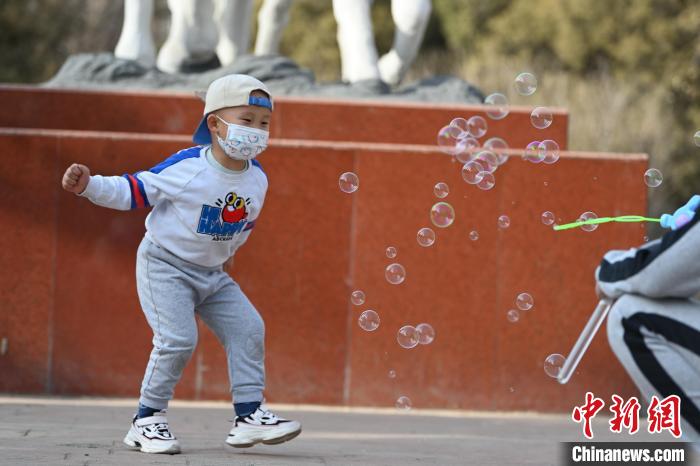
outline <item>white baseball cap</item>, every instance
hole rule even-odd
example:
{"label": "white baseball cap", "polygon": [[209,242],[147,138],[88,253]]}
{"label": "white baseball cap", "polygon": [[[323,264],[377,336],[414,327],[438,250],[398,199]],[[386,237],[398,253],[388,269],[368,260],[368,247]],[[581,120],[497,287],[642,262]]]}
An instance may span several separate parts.
{"label": "white baseball cap", "polygon": [[[271,94],[264,83],[251,76],[242,74],[231,74],[219,78],[212,82],[209,86],[205,96],[205,106],[202,119],[193,135],[193,141],[197,144],[211,144],[211,135],[206,122],[208,115],[212,112],[223,108],[248,105],[255,105],[268,108],[272,111],[273,106],[272,101]],[[268,98],[251,96],[251,92],[259,90],[267,94]]]}

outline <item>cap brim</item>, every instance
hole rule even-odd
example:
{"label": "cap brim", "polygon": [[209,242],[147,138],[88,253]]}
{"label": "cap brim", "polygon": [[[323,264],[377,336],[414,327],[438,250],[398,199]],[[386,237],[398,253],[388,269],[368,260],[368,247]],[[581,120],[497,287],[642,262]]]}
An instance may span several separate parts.
{"label": "cap brim", "polygon": [[208,115],[205,115],[201,120],[196,130],[193,135],[193,142],[199,145],[204,145],[212,143],[210,131],[209,131],[206,120]]}

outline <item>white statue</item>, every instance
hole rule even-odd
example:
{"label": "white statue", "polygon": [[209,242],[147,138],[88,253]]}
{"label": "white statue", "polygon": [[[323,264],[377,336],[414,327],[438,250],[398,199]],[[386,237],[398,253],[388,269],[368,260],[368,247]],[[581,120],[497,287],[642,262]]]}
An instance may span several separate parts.
{"label": "white statue", "polygon": [[258,29],[255,44],[255,55],[275,55],[279,53],[279,45],[283,31],[287,24],[289,19],[289,10],[293,0],[264,0],[258,14]]}
{"label": "white statue", "polygon": [[124,22],[120,38],[115,49],[115,57],[134,60],[148,67],[155,65],[162,71],[172,73],[179,71],[182,66],[202,64],[212,61],[216,55],[222,65],[229,65],[240,55],[244,54],[248,51],[252,10],[253,5],[252,0],[168,0],[168,5],[171,12],[171,23],[168,37],[160,50],[156,62],[152,35],[150,27],[153,13],[153,0],[125,0]]}
{"label": "white statue", "polygon": [[[371,20],[371,8],[372,0],[333,0],[334,15],[338,25],[337,37],[341,55],[343,81],[354,82],[369,79],[380,79],[392,85],[396,85],[401,81],[415,57],[422,42],[431,11],[431,0],[391,0],[391,12],[395,27],[395,34],[392,49],[378,60]],[[288,10],[293,0],[264,0],[258,19],[258,29],[255,54],[277,54],[282,30],[288,20]]]}
{"label": "white statue", "polygon": [[[222,65],[230,65],[238,56],[248,52],[251,19],[253,4],[252,0],[167,0],[172,16],[169,34],[156,59],[150,25],[153,13],[153,0],[125,0],[124,22],[121,35],[115,51],[116,57],[135,60],[148,67],[156,64],[160,70],[172,73],[179,71],[182,67],[208,63],[217,55]],[[392,0],[391,11],[396,30],[392,49],[382,57],[378,58],[371,21],[371,0],[333,0],[333,8],[338,27],[337,37],[341,54],[343,80],[350,82],[379,79],[392,85],[399,84],[415,57],[422,42],[431,9],[431,0]],[[292,0],[265,0],[258,15],[259,26],[255,49],[256,55],[277,54],[282,32],[288,21]]]}

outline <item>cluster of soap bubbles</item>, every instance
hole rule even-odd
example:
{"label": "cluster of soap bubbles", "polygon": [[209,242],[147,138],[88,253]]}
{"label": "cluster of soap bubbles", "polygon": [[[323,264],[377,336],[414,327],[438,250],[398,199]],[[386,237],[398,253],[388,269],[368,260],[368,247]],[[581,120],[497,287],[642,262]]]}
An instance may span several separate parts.
{"label": "cluster of soap bubbles", "polygon": [[559,160],[560,154],[560,149],[558,143],[555,141],[550,139],[546,139],[542,141],[531,141],[526,147],[523,153],[523,159],[532,163],[537,163],[554,164]]}
{"label": "cluster of soap bubbles", "polygon": [[526,292],[522,292],[516,297],[515,302],[517,309],[511,309],[507,311],[506,316],[507,320],[512,323],[519,321],[520,317],[520,311],[527,311],[531,309],[534,305],[534,299],[530,294]]}
{"label": "cluster of soap bubbles", "polygon": [[416,326],[406,325],[400,328],[397,333],[397,341],[400,346],[406,349],[414,348],[419,344],[426,345],[432,343],[435,338],[435,331],[431,325],[427,323],[422,323]]}

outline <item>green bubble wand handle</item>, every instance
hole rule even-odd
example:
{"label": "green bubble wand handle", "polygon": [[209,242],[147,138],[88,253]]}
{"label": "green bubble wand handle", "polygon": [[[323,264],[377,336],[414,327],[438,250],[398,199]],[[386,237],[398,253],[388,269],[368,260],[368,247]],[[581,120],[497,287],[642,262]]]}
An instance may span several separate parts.
{"label": "green bubble wand handle", "polygon": [[587,220],[582,220],[562,225],[556,225],[552,228],[556,231],[566,230],[576,228],[585,225],[596,225],[605,223],[616,222],[626,223],[637,222],[661,222],[660,218],[651,218],[635,215],[625,215],[627,216],[594,218]]}
{"label": "green bubble wand handle", "polygon": [[598,331],[601,325],[605,320],[614,302],[609,299],[605,298],[600,300],[598,304],[568,355],[567,356],[563,365],[557,376],[557,381],[561,384],[566,384],[574,372]]}

